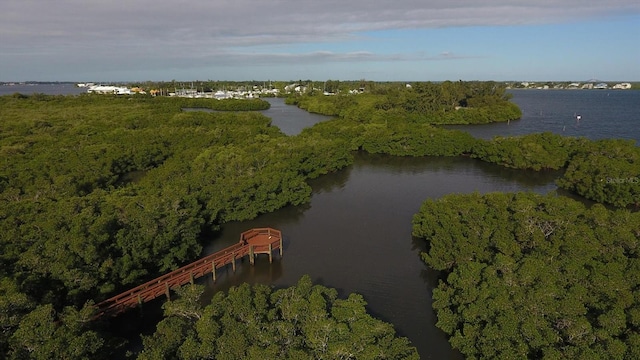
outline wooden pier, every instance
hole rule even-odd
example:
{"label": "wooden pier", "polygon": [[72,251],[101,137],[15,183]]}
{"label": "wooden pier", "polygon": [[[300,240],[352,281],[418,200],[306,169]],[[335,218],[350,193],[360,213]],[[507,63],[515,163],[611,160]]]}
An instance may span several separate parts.
{"label": "wooden pier", "polygon": [[269,262],[273,260],[273,251],[278,250],[281,257],[283,249],[281,231],[270,228],[256,228],[241,233],[239,242],[215,253],[202,258],[192,263],[108,299],[97,304],[96,318],[104,316],[114,316],[163,295],[170,299],[170,291],[188,283],[192,283],[195,279],[211,273],[214,281],[216,280],[216,270],[231,263],[234,273],[236,269],[236,260],[248,256],[251,264],[254,265],[255,257],[259,254],[268,254]]}

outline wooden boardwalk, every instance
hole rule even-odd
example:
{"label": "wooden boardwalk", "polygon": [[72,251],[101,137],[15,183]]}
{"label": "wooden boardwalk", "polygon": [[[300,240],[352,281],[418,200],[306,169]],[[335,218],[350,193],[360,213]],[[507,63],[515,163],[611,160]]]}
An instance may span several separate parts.
{"label": "wooden boardwalk", "polygon": [[114,316],[127,310],[164,295],[170,298],[170,291],[188,283],[192,283],[195,279],[211,273],[215,282],[216,278],[216,270],[227,265],[231,264],[234,272],[236,268],[236,260],[248,256],[251,264],[254,265],[255,257],[259,254],[268,254],[271,263],[273,251],[278,250],[282,257],[282,235],[280,231],[270,228],[255,228],[242,233],[239,242],[220,251],[202,258],[192,263],[108,299],[97,304],[96,318],[104,316]]}

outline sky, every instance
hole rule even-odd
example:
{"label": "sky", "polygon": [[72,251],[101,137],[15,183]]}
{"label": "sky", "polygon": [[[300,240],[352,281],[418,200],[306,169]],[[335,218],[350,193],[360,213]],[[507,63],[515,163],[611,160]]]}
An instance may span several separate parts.
{"label": "sky", "polygon": [[640,81],[640,0],[264,0],[133,0],[127,1],[85,0],[0,0],[0,81],[73,81],[77,82],[235,80],[307,80],[442,81],[446,80],[545,81]]}

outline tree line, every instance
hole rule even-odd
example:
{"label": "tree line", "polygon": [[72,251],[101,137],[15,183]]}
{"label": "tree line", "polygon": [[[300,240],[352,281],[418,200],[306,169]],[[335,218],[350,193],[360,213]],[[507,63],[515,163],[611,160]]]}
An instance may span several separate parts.
{"label": "tree line", "polygon": [[512,95],[506,93],[506,85],[494,82],[456,82],[446,81],[442,83],[421,82],[401,85],[391,84],[376,87],[371,91],[356,95],[343,93],[327,96],[320,92],[311,91],[301,94],[293,94],[287,98],[287,103],[296,105],[308,111],[331,116],[338,116],[344,119],[365,122],[373,118],[399,117],[406,121],[433,124],[476,124],[514,120],[521,117],[521,111],[516,105],[508,101]]}
{"label": "tree line", "polygon": [[558,186],[591,200],[610,205],[637,209],[640,205],[640,150],[632,140],[608,139],[594,141],[584,138],[566,137],[548,132],[510,137],[495,137],[489,140],[477,139],[466,132],[446,129],[428,124],[404,121],[402,115],[396,117],[370,118],[365,122],[338,118],[320,123],[310,129],[305,130],[302,134],[320,134],[324,138],[330,138],[346,143],[349,149],[398,156],[465,156],[515,169],[542,171],[553,170],[565,170],[557,182]]}

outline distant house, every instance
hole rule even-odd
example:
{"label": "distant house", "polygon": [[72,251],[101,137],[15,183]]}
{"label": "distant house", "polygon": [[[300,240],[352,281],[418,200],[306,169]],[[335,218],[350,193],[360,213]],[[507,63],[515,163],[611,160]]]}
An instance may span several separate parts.
{"label": "distant house", "polygon": [[87,93],[106,94],[127,95],[131,95],[131,90],[125,87],[121,87],[108,85],[96,85],[88,87]]}
{"label": "distant house", "polygon": [[147,94],[146,93],[143,88],[137,87],[132,87],[130,90],[131,93],[143,94]]}
{"label": "distant house", "polygon": [[197,89],[189,88],[191,89],[180,88],[182,89],[175,89],[175,96],[182,97],[186,97],[193,98],[197,97],[198,92]]}
{"label": "distant house", "polygon": [[620,83],[613,86],[612,89],[621,89],[625,90],[627,89],[631,89],[632,85],[629,83]]}
{"label": "distant house", "polygon": [[287,85],[284,88],[285,92],[289,93],[290,92],[294,91],[295,88],[299,86],[299,84],[295,83]]}
{"label": "distant house", "polygon": [[219,90],[215,92],[213,96],[216,99],[226,99],[231,98],[234,96],[230,93],[225,91]]}

